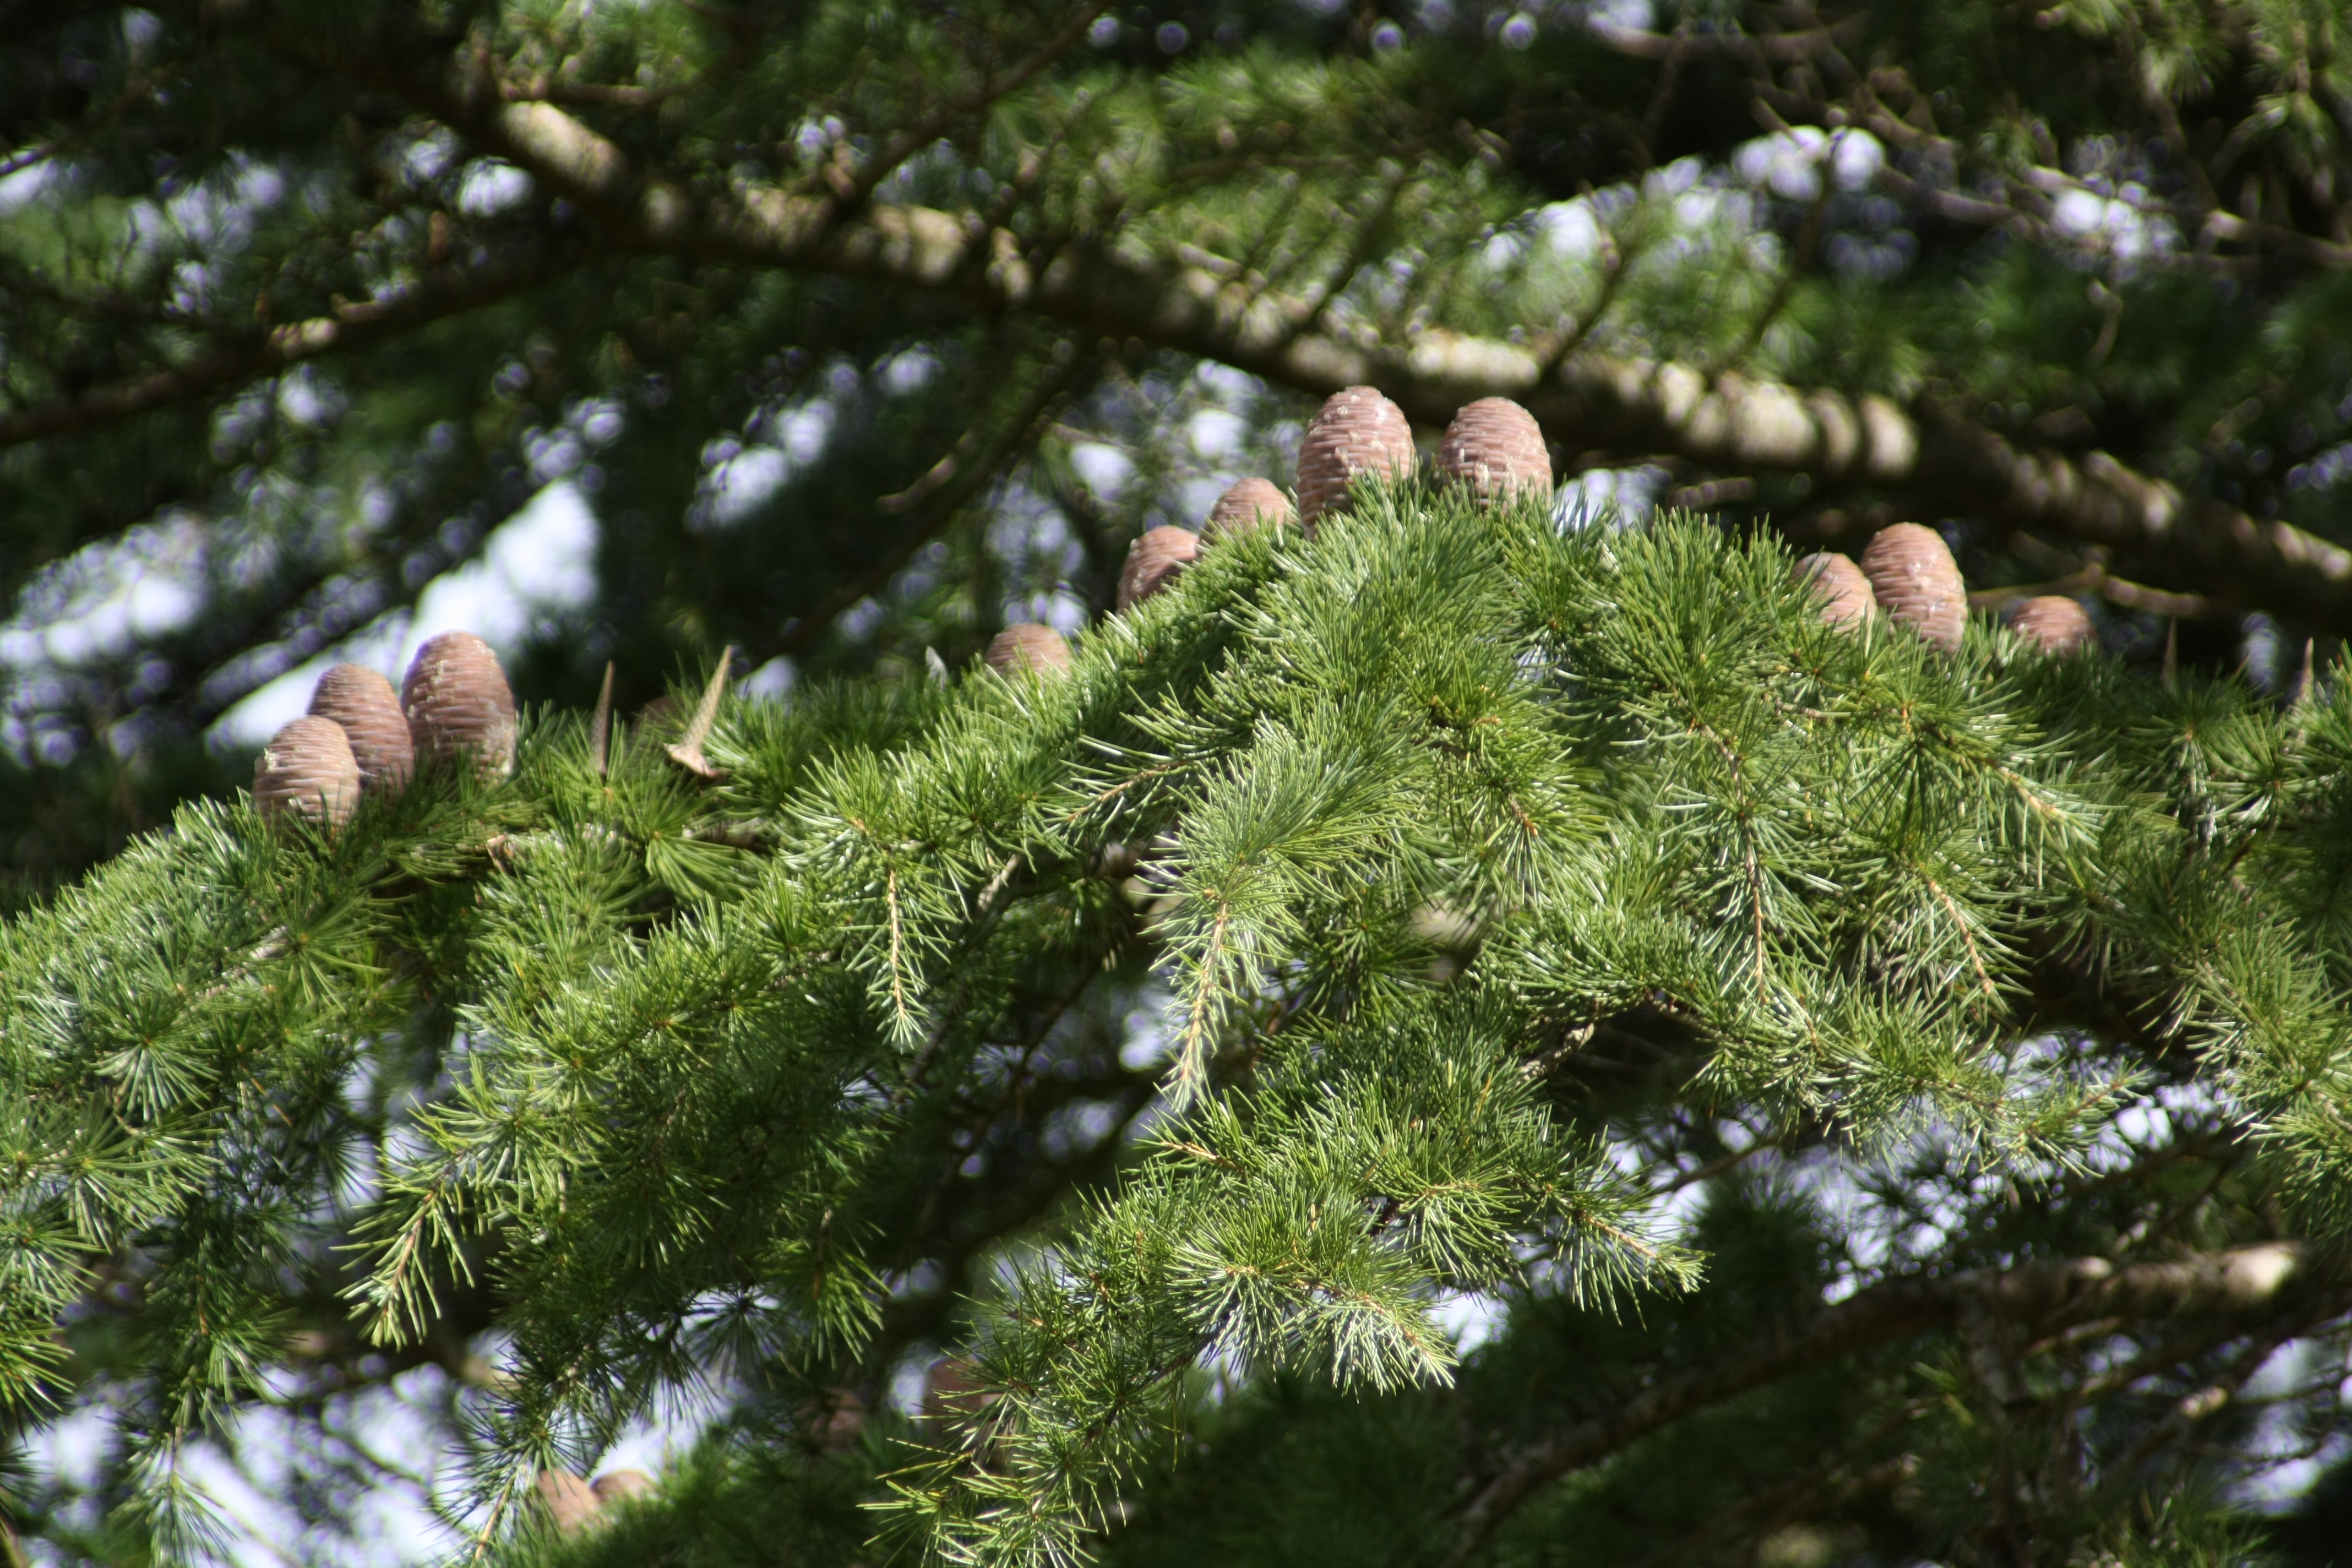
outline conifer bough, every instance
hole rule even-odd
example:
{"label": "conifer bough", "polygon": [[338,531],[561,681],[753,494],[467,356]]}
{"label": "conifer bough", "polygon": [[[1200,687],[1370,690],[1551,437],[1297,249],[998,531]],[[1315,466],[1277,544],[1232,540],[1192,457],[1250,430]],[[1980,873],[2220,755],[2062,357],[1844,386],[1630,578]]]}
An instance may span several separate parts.
{"label": "conifer bough", "polygon": [[[329,855],[197,805],[0,944],[0,1104],[63,1106],[0,1172],[36,1264],[0,1307],[0,1389],[53,1389],[57,1326],[102,1286],[89,1258],[142,1256],[134,1460],[160,1519],[202,1504],[165,1484],[197,1423],[283,1391],[289,1321],[393,1359],[497,1330],[511,1353],[471,1394],[486,1552],[532,1514],[662,1539],[724,1513],[819,1562],[870,1560],[869,1531],[961,1562],[1045,1565],[1098,1550],[1207,1561],[1237,1474],[1269,1433],[1389,1474],[1431,1555],[1467,1562],[1612,1517],[1610,1461],[1643,1487],[1648,1445],[1715,1439],[1837,1389],[1831,1449],[1869,1432],[1966,1487],[1871,1496],[1916,1540],[2001,1473],[1966,1434],[2051,1418],[2064,1473],[2016,1505],[2044,1541],[2093,1528],[2064,1499],[2201,1460],[2143,1390],[2225,1379],[2248,1344],[2342,1343],[2352,1291],[2307,1241],[2352,1205],[2345,998],[2321,978],[2349,961],[2333,868],[2352,862],[2352,695],[2337,681],[2285,712],[2231,680],[2134,678],[2103,657],[2019,660],[1984,622],[1942,645],[1824,624],[1821,566],[1693,518],[1563,533],[1545,495],[1364,473],[1317,530],[1234,532],[1160,586],[1152,613],[1105,617],[1054,681],[809,687],[782,706],[727,698],[723,661],[693,724],[701,770],[632,743],[598,756],[576,718],[535,725],[499,791],[426,770],[393,813],[352,817]],[[706,1385],[719,1355],[748,1356],[745,1416],[625,1510],[577,1479],[663,1389]],[[1957,1215],[1950,1248],[1855,1261],[1834,1306],[1806,1182],[1913,1230],[1931,1200]],[[1516,1301],[1496,1342],[1465,1361],[1432,1313],[1441,1295],[1496,1290]],[[941,1345],[959,1391],[911,1425],[889,1410],[893,1369]],[[383,1173],[367,1195],[298,1152],[332,1125]],[[471,643],[441,641],[411,680],[411,711],[430,716]],[[1283,1503],[1339,1528],[1369,1500],[1318,1479]],[[352,1082],[414,1106],[390,1122],[341,1126]],[[1095,1173],[1090,1203],[1054,1209],[1036,1161]],[[461,1074],[415,1043],[437,1017],[465,1038]],[[1134,1065],[1125,1019],[1157,1008],[1160,1058]],[[902,1283],[936,1267],[968,1280],[962,1308]],[[1138,896],[1102,875],[1113,845],[1133,845]],[[2095,1169],[2104,1219],[2058,1218]],[[1709,1194],[1689,1226],[1667,1200],[1686,1179]],[[1776,1488],[1810,1455],[1761,1446]],[[192,1202],[218,1243],[180,1250]],[[242,1361],[183,1356],[234,1333]]]}

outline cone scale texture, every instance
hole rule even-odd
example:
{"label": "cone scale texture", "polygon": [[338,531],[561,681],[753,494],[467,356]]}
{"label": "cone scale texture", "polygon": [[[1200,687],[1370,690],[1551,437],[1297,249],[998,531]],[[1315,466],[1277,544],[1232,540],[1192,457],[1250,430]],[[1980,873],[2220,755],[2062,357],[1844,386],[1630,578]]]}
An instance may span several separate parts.
{"label": "cone scale texture", "polygon": [[2017,607],[2010,623],[2011,629],[2023,641],[2042,653],[2062,657],[2096,646],[2096,631],[2081,604],[2069,596],[2043,595],[2027,599]]}
{"label": "cone scale texture", "polygon": [[1117,608],[1122,613],[1158,593],[1198,555],[1201,537],[1181,527],[1161,526],[1149,530],[1132,543],[1121,571],[1117,595]]}
{"label": "cone scale texture", "polygon": [[989,667],[1006,676],[1066,672],[1070,667],[1073,658],[1066,640],[1052,627],[1034,623],[1019,623],[1004,627],[991,639],[982,657]]}
{"label": "cone scale texture", "polygon": [[352,664],[337,664],[320,677],[309,707],[310,714],[333,721],[343,729],[357,763],[362,790],[368,793],[395,793],[406,784],[414,770],[414,742],[398,696],[387,678],[376,670]]}
{"label": "cone scale texture", "polygon": [[276,826],[299,820],[334,830],[348,823],[361,799],[361,773],[345,732],[333,720],[306,715],[282,728],[257,759],[254,795],[255,806],[265,821]]}
{"label": "cone scale texture", "polygon": [[1436,468],[1450,479],[1467,486],[1482,499],[1489,500],[1523,491],[1549,493],[1553,481],[1547,446],[1538,424],[1526,409],[1504,397],[1479,398],[1459,410],[1437,448]]}
{"label": "cone scale texture", "polygon": [[419,650],[403,683],[402,702],[418,761],[450,766],[463,759],[485,783],[505,777],[512,769],[516,741],[516,709],[512,693],[497,656],[486,642],[468,632],[448,632],[427,640]]}
{"label": "cone scale texture", "polygon": [[1240,480],[1224,491],[1212,507],[1201,532],[1204,542],[1252,531],[1262,527],[1281,527],[1292,521],[1292,509],[1288,499],[1276,485],[1262,478],[1252,477]]}
{"label": "cone scale texture", "polygon": [[1372,387],[1354,385],[1331,395],[1315,416],[1303,440],[1298,459],[1297,489],[1300,523],[1311,536],[1321,515],[1346,502],[1351,479],[1361,474],[1381,474],[1402,478],[1411,475],[1416,457],[1409,421],[1395,404]]}
{"label": "cone scale texture", "polygon": [[1861,569],[1869,580],[1878,604],[1891,618],[1915,630],[1925,641],[1947,653],[1958,651],[1968,615],[1965,584],[1948,546],[1936,531],[1914,523],[1897,523],[1879,531],[1861,557]]}
{"label": "cone scale texture", "polygon": [[1843,626],[1859,624],[1878,607],[1870,581],[1852,558],[1832,552],[1804,556],[1795,563],[1791,577],[1794,582],[1810,584],[1822,620],[1830,625]]}

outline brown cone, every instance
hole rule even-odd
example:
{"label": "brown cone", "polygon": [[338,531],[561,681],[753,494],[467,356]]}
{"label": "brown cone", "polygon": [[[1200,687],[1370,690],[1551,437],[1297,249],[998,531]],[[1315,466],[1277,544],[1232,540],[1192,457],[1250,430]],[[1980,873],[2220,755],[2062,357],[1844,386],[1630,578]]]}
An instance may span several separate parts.
{"label": "brown cone", "polygon": [[1830,625],[1843,626],[1859,623],[1878,607],[1869,579],[1851,558],[1832,552],[1802,556],[1794,565],[1790,581],[1810,584],[1822,620]]}
{"label": "brown cone", "polygon": [[1203,542],[1252,531],[1263,526],[1280,527],[1292,521],[1291,503],[1279,489],[1265,479],[1253,477],[1242,479],[1224,491],[1212,508],[1201,531]]}
{"label": "brown cone", "polygon": [[2096,631],[2083,606],[2074,598],[2053,595],[2028,598],[2017,607],[2009,625],[2020,638],[2041,652],[2055,656],[2069,655],[2096,645]]}
{"label": "brown cone", "polygon": [[1171,525],[1151,528],[1132,543],[1122,569],[1117,594],[1117,608],[1122,613],[1163,589],[1173,577],[1198,556],[1200,537],[1188,530]]}
{"label": "brown cone", "polygon": [[1019,623],[1004,627],[991,639],[982,657],[989,667],[1006,676],[1033,673],[1061,673],[1069,669],[1073,658],[1066,640],[1050,626],[1034,623]]}
{"label": "brown cone", "polygon": [[1322,514],[1347,502],[1350,479],[1361,474],[1377,473],[1409,477],[1416,458],[1410,425],[1400,407],[1372,387],[1353,385],[1331,395],[1318,412],[1303,440],[1298,459],[1297,489],[1300,523],[1311,537]]}
{"label": "brown cone", "polygon": [[488,783],[511,773],[516,743],[516,709],[511,691],[498,658],[487,643],[468,632],[450,632],[430,638],[421,647],[403,683],[402,700],[418,761],[448,765],[467,758],[478,778]]}
{"label": "brown cone", "polygon": [[398,697],[388,679],[377,670],[352,664],[337,664],[322,675],[316,687],[308,712],[334,721],[343,728],[358,766],[362,790],[368,793],[395,793],[405,785],[414,772],[414,744]]}
{"label": "brown cone", "polygon": [[547,1508],[560,1534],[572,1535],[595,1521],[603,1501],[583,1479],[562,1470],[542,1470],[536,1479],[535,1489],[543,1505]]}
{"label": "brown cone", "polygon": [[1436,468],[1448,478],[1468,487],[1484,500],[1523,490],[1549,493],[1553,481],[1547,447],[1538,424],[1527,410],[1507,398],[1490,397],[1476,400],[1459,410],[1436,451]]}
{"label": "brown cone", "polygon": [[267,744],[257,763],[253,794],[256,808],[264,820],[274,826],[298,820],[338,829],[349,821],[359,803],[361,774],[344,731],[331,720],[306,715],[289,723]]}
{"label": "brown cone", "polygon": [[652,1494],[657,1489],[655,1480],[645,1472],[633,1468],[623,1468],[607,1472],[596,1478],[591,1485],[591,1489],[600,1504],[608,1507]]}
{"label": "brown cone", "polygon": [[1872,584],[1878,605],[1895,620],[1914,629],[1925,641],[1947,653],[1958,651],[1966,622],[1967,605],[1965,584],[1948,548],[1935,531],[1914,523],[1897,523],[1882,530],[1870,542],[1861,559],[1861,568]]}

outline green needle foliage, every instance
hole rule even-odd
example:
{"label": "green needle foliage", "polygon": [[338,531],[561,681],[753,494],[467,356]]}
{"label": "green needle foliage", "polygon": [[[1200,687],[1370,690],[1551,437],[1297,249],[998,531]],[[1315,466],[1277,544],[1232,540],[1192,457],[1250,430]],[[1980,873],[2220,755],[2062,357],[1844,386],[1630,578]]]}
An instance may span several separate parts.
{"label": "green needle foliage", "polygon": [[[1351,1552],[1428,1563],[1709,1560],[2238,1561],[2232,1489],[2331,1437],[2352,1289],[2332,1250],[2352,1195],[2352,964],[2342,871],[2352,854],[2352,689],[2334,681],[2284,707],[2242,682],[2041,654],[1980,619],[1949,658],[1888,620],[1824,624],[1776,537],[1683,515],[1633,529],[1412,483],[1364,487],[1309,540],[1275,529],[1217,542],[1165,592],[1083,634],[1067,673],[868,679],[723,706],[706,782],[669,762],[656,717],[593,752],[581,717],[536,711],[509,783],[429,774],[331,837],[268,831],[245,805],[202,805],[5,930],[0,954],[0,1392],[20,1433],[76,1404],[119,1410],[106,1516],[55,1481],[23,1488],[17,1520],[68,1557],[196,1553],[222,1525],[200,1464],[263,1405],[323,1424],[403,1367],[446,1367],[454,1473],[426,1487],[471,1550],[536,1561],[868,1561],[881,1549],[948,1563],[1312,1561]],[[541,1478],[593,1468],[635,1419],[698,1398],[721,1416],[644,1501],[603,1508],[604,1528],[550,1533]],[[1466,1358],[1441,1308],[1468,1297],[1499,1303],[1501,1331]],[[891,1407],[890,1378],[940,1351],[919,1416]]]}

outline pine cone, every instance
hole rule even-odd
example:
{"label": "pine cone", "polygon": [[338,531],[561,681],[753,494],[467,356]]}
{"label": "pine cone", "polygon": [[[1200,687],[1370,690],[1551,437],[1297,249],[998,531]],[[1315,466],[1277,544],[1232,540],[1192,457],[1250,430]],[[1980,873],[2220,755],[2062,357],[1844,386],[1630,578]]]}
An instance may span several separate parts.
{"label": "pine cone", "polygon": [[1151,528],[1132,543],[1122,569],[1117,593],[1117,608],[1122,613],[1161,590],[1179,573],[1198,556],[1200,537],[1188,530],[1171,525]]}
{"label": "pine cone", "polygon": [[1476,400],[1459,410],[1437,448],[1436,467],[1447,478],[1468,486],[1482,500],[1490,500],[1524,490],[1549,494],[1553,481],[1548,450],[1539,425],[1527,410],[1507,398],[1490,397]]}
{"label": "pine cone", "polygon": [[1914,629],[1923,639],[1948,654],[1958,650],[1967,616],[1966,585],[1948,546],[1935,531],[1914,523],[1897,523],[1882,530],[1870,542],[1861,559],[1861,568],[1872,584],[1878,605],[1895,620]]}
{"label": "pine cone", "polygon": [[560,1534],[572,1535],[596,1521],[603,1501],[583,1479],[562,1470],[542,1470],[536,1479],[535,1489],[541,1501],[548,1510]]}
{"label": "pine cone", "polygon": [[1822,621],[1840,627],[1858,624],[1878,607],[1869,579],[1850,557],[1832,552],[1803,556],[1793,565],[1791,582],[1810,584]]}
{"label": "pine cone", "polygon": [[367,793],[395,793],[406,785],[414,769],[414,743],[399,700],[389,680],[377,670],[352,664],[336,664],[320,677],[309,707],[310,714],[332,721],[342,727],[357,763],[362,790]]}
{"label": "pine cone", "polygon": [[2058,657],[2096,647],[2096,631],[2083,606],[2074,598],[2044,595],[2026,599],[2014,610],[2010,627],[2023,642],[2043,653]]}
{"label": "pine cone", "polygon": [[1322,513],[1347,501],[1350,479],[1361,474],[1379,473],[1402,478],[1411,475],[1416,457],[1410,425],[1401,409],[1373,387],[1353,386],[1331,395],[1308,426],[1298,457],[1297,489],[1300,523],[1311,537]]}
{"label": "pine cone", "polygon": [[512,769],[516,743],[516,706],[498,658],[487,643],[468,632],[450,632],[430,638],[421,647],[403,683],[402,700],[418,760],[447,766],[466,758],[485,783],[507,776]]}
{"label": "pine cone", "polygon": [[1253,477],[1242,479],[1225,490],[1212,508],[1201,531],[1204,542],[1255,531],[1262,526],[1280,527],[1288,523],[1293,516],[1290,502],[1279,489],[1265,479]]}
{"label": "pine cone", "polygon": [[264,821],[275,826],[296,819],[338,830],[351,819],[362,794],[360,771],[344,730],[331,720],[307,715],[285,725],[264,749],[257,762],[253,793],[256,808]]}
{"label": "pine cone", "polygon": [[601,1505],[609,1507],[650,1495],[656,1489],[656,1482],[645,1472],[632,1468],[622,1468],[607,1472],[596,1478],[591,1485],[591,1489]]}
{"label": "pine cone", "polygon": [[1006,676],[1065,672],[1071,667],[1072,656],[1066,640],[1052,627],[1034,623],[1019,623],[1006,626],[991,639],[982,657],[989,667]]}

